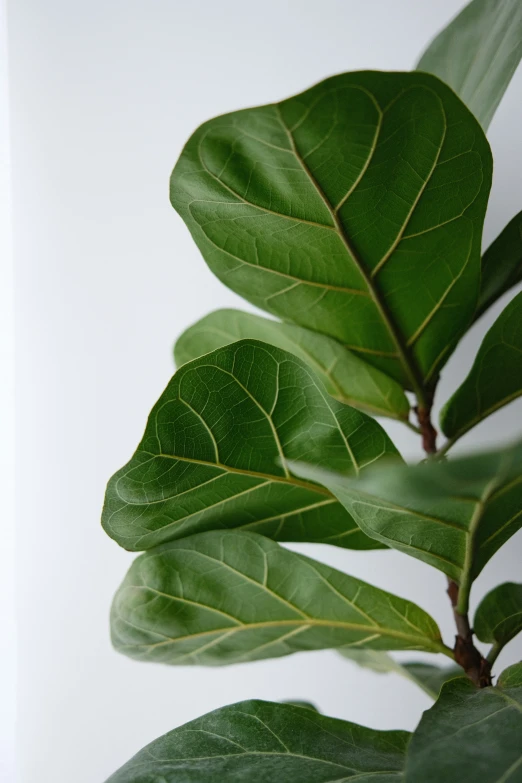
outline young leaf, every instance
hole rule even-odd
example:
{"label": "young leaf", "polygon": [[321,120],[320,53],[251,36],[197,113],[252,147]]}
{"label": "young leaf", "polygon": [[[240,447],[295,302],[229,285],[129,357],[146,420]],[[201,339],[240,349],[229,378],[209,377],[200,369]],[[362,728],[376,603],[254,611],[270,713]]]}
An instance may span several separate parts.
{"label": "young leaf", "polygon": [[416,393],[422,405],[426,400],[425,383],[435,377],[459,336],[465,332],[475,312],[480,280],[480,243],[492,169],[489,145],[477,121],[449,88],[430,74],[360,72],[332,77],[301,94],[280,103],[237,112],[213,119],[200,127],[186,145],[171,177],[171,201],[189,228],[212,271],[233,290],[264,310],[332,337]]}
{"label": "young leaf", "polygon": [[522,56],[522,5],[519,0],[472,0],[433,41],[421,58],[417,66],[417,70],[433,73],[451,86],[471,110],[486,131]]}
{"label": "young leaf", "polygon": [[477,609],[474,620],[474,632],[480,641],[494,643],[495,649],[495,657],[502,648],[522,630],[522,584],[510,583],[505,583],[495,588],[485,596]]}
{"label": "young leaf", "polygon": [[518,664],[503,672],[496,687],[479,689],[467,678],[455,679],[443,686],[440,697],[434,706],[424,713],[419,725],[414,733],[408,749],[404,783],[479,783],[518,783],[522,778],[522,664]]}
{"label": "young leaf", "polygon": [[351,352],[335,340],[313,331],[291,324],[277,322],[236,310],[219,310],[208,315],[184,332],[175,345],[175,359],[178,366],[195,359],[217,348],[245,338],[257,339],[285,350],[301,358],[318,374],[329,394],[340,401],[377,415],[408,421],[410,406],[402,388],[398,383]]}
{"label": "young leaf", "polygon": [[480,317],[495,301],[512,287],[522,281],[522,211],[510,221],[501,233],[487,249],[482,258],[482,278],[477,312],[475,318]]}
{"label": "young leaf", "polygon": [[110,777],[107,783],[197,783],[339,783],[355,778],[358,783],[400,783],[409,733],[404,731],[377,731],[340,720],[323,716],[295,706],[258,701],[245,701],[215,711],[180,727],[153,741]]}
{"label": "young leaf", "polygon": [[294,652],[351,645],[373,649],[412,649],[449,653],[441,641],[438,626],[424,611],[409,601],[397,597],[306,557],[289,551],[272,541],[256,534],[214,531],[167,544],[156,551],[145,553],[136,559],[114,599],[111,620],[113,645],[121,652],[133,658],[176,665],[221,665],[283,656]]}
{"label": "young leaf", "polygon": [[462,675],[462,668],[458,666],[443,667],[422,662],[411,662],[401,663],[395,660],[392,656],[385,652],[365,649],[349,648],[341,648],[337,651],[344,657],[363,667],[378,673],[396,673],[415,683],[431,697],[437,699],[442,685],[449,680]]}
{"label": "young leaf", "polygon": [[365,536],[342,506],[324,488],[296,478],[286,467],[286,459],[311,460],[354,475],[385,455],[400,458],[381,426],[368,416],[330,398],[315,375],[303,361],[273,346],[246,340],[222,348],[182,367],[175,375],[151,412],[143,439],[131,460],[109,481],[102,521],[106,532],[128,550],[148,549],[167,541],[210,529],[247,528],[279,540],[318,541],[356,549],[374,548],[375,544]]}
{"label": "young leaf", "polygon": [[368,472],[357,480],[312,468],[308,465],[292,465],[292,470],[302,476],[319,481],[333,492],[367,534],[386,544],[428,563],[441,570],[460,585],[459,611],[466,611],[471,583],[494,554],[522,525],[522,442],[503,450],[469,456],[447,462],[430,462],[416,466],[385,467]]}
{"label": "young leaf", "polygon": [[522,293],[519,293],[506,307],[485,336],[468,377],[442,409],[440,418],[441,428],[453,443],[469,430],[492,413],[522,395]]}

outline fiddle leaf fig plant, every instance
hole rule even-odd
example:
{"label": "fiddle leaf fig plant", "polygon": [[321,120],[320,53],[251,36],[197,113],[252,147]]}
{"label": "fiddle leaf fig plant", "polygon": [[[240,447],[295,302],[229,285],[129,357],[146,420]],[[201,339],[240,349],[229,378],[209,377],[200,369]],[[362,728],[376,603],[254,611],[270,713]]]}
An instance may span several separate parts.
{"label": "fiddle leaf fig plant", "polygon": [[[492,157],[485,131],[522,55],[522,12],[517,0],[474,0],[430,45],[413,72],[345,72],[281,102],[223,115],[202,125],[187,143],[172,174],[170,196],[210,268],[224,284],[269,315],[218,309],[187,329],[174,346],[177,371],[153,408],[136,452],[108,483],[102,522],[107,533],[125,549],[138,553],[114,600],[110,619],[114,648],[135,660],[182,666],[236,664],[311,650],[335,649],[346,660],[380,674],[393,672],[419,685],[434,701],[414,732],[378,731],[322,715],[305,701],[289,703],[244,702],[219,709],[152,742],[111,777],[111,783],[339,783],[343,781],[493,783],[522,782],[522,663],[496,672],[497,655],[522,629],[522,585],[509,582],[492,589],[470,621],[470,594],[485,565],[522,525],[522,431],[513,432],[515,443],[453,459],[452,446],[481,421],[522,394],[522,292],[511,299],[487,333],[467,377],[444,404],[438,425],[433,408],[441,372],[460,339],[486,310],[522,280],[522,223],[517,214],[482,256],[482,234],[492,176]],[[394,548],[444,572],[456,635],[444,640],[436,622],[416,603],[285,548],[283,542],[311,542],[359,550]],[[421,464],[407,466],[385,429],[390,418],[415,431],[424,452]],[[450,663],[394,659],[393,650],[442,654]]]}

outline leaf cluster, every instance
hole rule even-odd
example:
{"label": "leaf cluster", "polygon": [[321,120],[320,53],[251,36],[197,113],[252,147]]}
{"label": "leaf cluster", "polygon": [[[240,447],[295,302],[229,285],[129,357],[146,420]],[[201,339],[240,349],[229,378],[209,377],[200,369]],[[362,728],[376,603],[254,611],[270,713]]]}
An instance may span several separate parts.
{"label": "leaf cluster", "polygon": [[[492,175],[492,157],[485,131],[522,55],[522,5],[516,0],[473,0],[430,45],[414,71],[405,73],[356,72],[332,77],[280,103],[234,112],[206,122],[190,137],[171,176],[171,199],[210,268],[224,284],[270,316],[223,309],[206,316],[180,336],[173,351],[178,370],[154,406],[135,454],[108,482],[102,521],[107,534],[137,556],[115,597],[111,614],[112,641],[117,650],[135,659],[177,665],[223,665],[322,649],[336,649],[344,658],[379,673],[394,672],[416,683],[436,701],[413,733],[377,731],[320,715],[312,705],[246,702],[222,708],[155,740],[111,777],[110,783],[243,781],[291,783],[339,783],[350,780],[413,783],[522,781],[522,663],[509,667],[493,682],[492,669],[502,648],[522,629],[522,584],[501,584],[483,599],[472,622],[469,616],[470,592],[483,567],[522,525],[522,440],[492,451],[447,459],[452,446],[484,419],[522,394],[522,292],[513,297],[485,335],[470,372],[443,406],[438,426],[431,416],[440,373],[459,341],[490,306],[522,280],[522,213],[516,216],[483,254],[482,235]],[[395,548],[445,573],[456,626],[456,643],[446,644],[435,621],[418,605],[283,547],[280,542],[313,542],[360,550]],[[376,417],[398,420],[419,434],[427,456],[422,464],[408,466]],[[444,654],[452,663],[445,667],[413,660],[399,663],[389,652],[401,650]],[[491,646],[483,655],[475,639]],[[447,440],[438,444],[437,425]]]}

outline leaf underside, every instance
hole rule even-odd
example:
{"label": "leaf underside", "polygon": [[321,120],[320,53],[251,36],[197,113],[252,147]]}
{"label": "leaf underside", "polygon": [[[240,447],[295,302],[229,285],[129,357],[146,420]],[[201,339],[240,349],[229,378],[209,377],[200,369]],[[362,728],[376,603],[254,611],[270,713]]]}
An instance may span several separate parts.
{"label": "leaf underside", "polygon": [[512,583],[505,583],[498,586],[488,593],[481,602],[475,614],[474,623],[474,631],[480,641],[494,643],[502,647],[507,643],[522,630],[522,584]]}
{"label": "leaf underside", "polygon": [[175,375],[153,409],[142,440],[130,462],[114,475],[108,485],[102,520],[106,532],[128,550],[142,550],[198,532],[215,529],[248,529],[278,540],[313,541],[360,549],[382,546],[364,535],[345,509],[322,487],[296,478],[286,467],[286,460],[295,459],[333,466],[346,474],[356,474],[384,456],[401,460],[381,426],[368,416],[329,397],[320,381],[303,361],[277,348],[258,342],[245,340],[229,345],[183,366]]}
{"label": "leaf underside", "polygon": [[522,443],[503,450],[459,458],[448,462],[429,463],[417,466],[384,467],[367,473],[357,481],[304,465],[292,465],[293,470],[304,477],[320,481],[340,500],[365,532],[380,541],[438,568],[459,584],[468,583],[474,579],[499,548],[522,526]]}
{"label": "leaf underside", "polygon": [[413,649],[437,652],[444,651],[437,624],[416,605],[301,555],[294,553],[259,535],[228,531],[204,533],[168,544],[156,551],[143,554],[135,560],[115,597],[111,617],[112,639],[117,650],[133,658],[176,665],[222,665],[283,656],[298,651],[323,649],[351,645],[373,649]]}
{"label": "leaf underside", "polygon": [[497,687],[478,689],[467,678],[458,678],[444,685],[439,699],[431,709],[425,712],[408,748],[405,776],[405,783],[478,783],[521,783],[522,774],[522,664],[518,664],[506,670],[501,676]]}
{"label": "leaf underside", "polygon": [[479,290],[481,233],[491,178],[491,154],[483,132],[473,116],[449,88],[430,74],[361,72],[332,77],[301,94],[279,103],[224,115],[202,125],[189,140],[171,177],[171,201],[189,228],[211,269],[225,284],[257,306],[296,324],[327,334],[422,397],[424,385],[433,379],[473,317]]}
{"label": "leaf underside", "polygon": [[446,404],[441,412],[441,426],[445,434],[453,440],[457,439],[497,410],[522,395],[522,293],[519,293],[506,307],[485,336],[468,377]]}
{"label": "leaf underside", "polygon": [[402,388],[397,382],[360,358],[332,338],[293,324],[281,323],[237,310],[226,309],[213,312],[199,321],[183,333],[175,344],[175,362],[180,366],[220,347],[245,338],[260,340],[290,352],[303,360],[317,373],[329,394],[338,400],[376,415],[391,417],[407,421],[410,410],[410,405]]}
{"label": "leaf underside", "polygon": [[417,70],[433,73],[452,87],[481,123],[486,130],[522,57],[522,5],[519,0],[473,0],[463,10],[433,41],[421,58],[417,66]]}
{"label": "leaf underside", "polygon": [[436,699],[443,684],[449,680],[462,675],[462,668],[458,666],[443,667],[422,662],[397,662],[388,652],[354,648],[342,648],[337,651],[345,658],[352,661],[360,666],[381,674],[388,673],[395,673],[413,682],[428,694],[431,698]]}
{"label": "leaf underside", "polygon": [[329,718],[295,706],[258,701],[245,701],[215,711],[172,731],[149,744],[110,778],[107,783],[230,783],[342,783],[353,778],[359,783],[401,783],[406,746],[410,735],[403,731],[376,731],[337,719]]}

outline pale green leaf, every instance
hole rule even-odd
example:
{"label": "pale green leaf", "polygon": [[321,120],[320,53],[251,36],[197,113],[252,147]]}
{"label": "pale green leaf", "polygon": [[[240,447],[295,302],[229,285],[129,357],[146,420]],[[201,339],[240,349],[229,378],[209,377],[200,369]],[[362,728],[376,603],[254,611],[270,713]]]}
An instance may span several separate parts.
{"label": "pale green leaf", "polygon": [[480,317],[497,299],[515,285],[522,281],[522,211],[512,219],[485,252],[482,258],[482,278],[476,318]]}
{"label": "pale green leaf", "polygon": [[342,506],[324,488],[296,478],[285,465],[289,459],[317,462],[354,475],[385,455],[401,459],[380,424],[364,414],[329,397],[319,379],[301,359],[265,343],[245,340],[226,346],[180,368],[152,410],[143,438],[131,460],[109,481],[102,521],[106,532],[128,550],[148,549],[170,540],[211,529],[239,528],[253,530],[278,540],[317,541],[352,548],[374,548],[376,543],[367,538]]}
{"label": "pale green leaf", "polygon": [[184,332],[175,344],[175,359],[178,366],[197,358],[217,348],[245,338],[257,339],[292,353],[302,359],[318,374],[329,394],[340,401],[376,415],[386,416],[407,421],[410,409],[409,403],[400,385],[395,381],[345,348],[334,339],[293,324],[281,323],[236,310],[219,310],[208,315]]}
{"label": "pale green leaf", "polygon": [[295,706],[258,701],[247,701],[219,709],[180,727],[153,741],[110,777],[107,783],[345,783],[353,779],[360,783],[400,783],[409,733],[402,731],[377,731],[340,720],[326,717]]}
{"label": "pale green leaf", "polygon": [[433,41],[421,58],[417,66],[418,70],[433,73],[451,86],[471,110],[486,130],[522,57],[522,3],[518,0],[472,0]]}
{"label": "pale green leaf", "polygon": [[360,72],[335,76],[286,101],[217,117],[201,126],[186,145],[171,178],[171,202],[184,219],[211,269],[225,284],[257,306],[290,321],[328,335],[415,392],[422,403],[426,396],[425,383],[434,379],[459,337],[465,332],[475,312],[480,282],[481,233],[491,178],[491,153],[481,127],[450,88],[429,74]]}
{"label": "pale green leaf", "polygon": [[411,602],[397,597],[304,556],[291,552],[272,541],[256,534],[232,531],[220,532],[214,531],[167,544],[158,550],[145,553],[135,560],[114,600],[111,619],[113,645],[121,652],[136,659],[179,665],[221,665],[283,656],[298,651],[323,649],[351,645],[373,649],[411,649],[449,653],[442,643],[437,625],[428,614]]}
{"label": "pale green leaf", "polygon": [[460,584],[460,608],[466,610],[471,583],[494,554],[522,525],[522,442],[503,450],[464,457],[450,461],[430,462],[416,466],[378,467],[356,480],[305,465],[292,465],[293,471],[304,477],[319,481],[334,493],[369,536],[434,566]]}
{"label": "pale green leaf", "polygon": [[474,619],[474,632],[481,641],[495,643],[495,653],[499,652],[502,648],[522,630],[522,584],[510,583],[505,583],[496,587],[484,597],[476,611]]}
{"label": "pale green leaf", "polygon": [[443,686],[439,699],[431,709],[425,712],[408,748],[405,776],[406,783],[504,783],[520,783],[522,776],[522,664],[517,664],[504,672],[499,679],[498,686],[479,689],[467,678],[455,679]]}
{"label": "pale green leaf", "polygon": [[522,395],[522,293],[519,293],[506,307],[487,333],[480,347],[468,377],[442,409],[440,419],[442,429],[452,443],[495,411]]}
{"label": "pale green leaf", "polygon": [[343,657],[353,661],[360,666],[381,674],[388,673],[395,673],[415,683],[431,697],[436,700],[443,684],[454,677],[462,675],[463,671],[460,666],[443,667],[422,662],[409,662],[401,663],[386,652],[373,650],[352,648],[340,648],[339,652]]}

